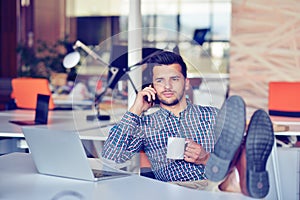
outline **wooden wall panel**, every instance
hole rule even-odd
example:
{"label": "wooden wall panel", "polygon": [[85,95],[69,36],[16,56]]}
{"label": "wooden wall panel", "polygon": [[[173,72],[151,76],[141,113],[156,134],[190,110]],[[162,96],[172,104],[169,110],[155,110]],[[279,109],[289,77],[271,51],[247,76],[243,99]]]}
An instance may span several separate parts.
{"label": "wooden wall panel", "polygon": [[230,95],[236,94],[241,96],[245,99],[247,106],[247,111],[248,115],[252,114],[256,109],[261,108],[267,110],[268,106],[268,83],[271,81],[300,81],[300,0],[232,0],[232,30],[231,41],[230,64]]}
{"label": "wooden wall panel", "polygon": [[17,75],[17,55],[16,51],[17,41],[17,9],[18,3],[17,1],[5,0],[1,0],[0,5],[0,61],[0,77],[16,77]]}
{"label": "wooden wall panel", "polygon": [[65,13],[65,1],[59,0],[35,0],[34,17],[34,30],[35,40],[42,40],[50,43],[54,43],[55,42],[59,39],[63,39],[65,35],[66,22]]}

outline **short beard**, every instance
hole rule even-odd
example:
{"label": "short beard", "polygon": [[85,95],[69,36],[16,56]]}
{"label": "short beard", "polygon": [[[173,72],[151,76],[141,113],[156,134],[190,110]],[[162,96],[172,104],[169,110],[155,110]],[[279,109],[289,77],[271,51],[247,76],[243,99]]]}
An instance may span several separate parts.
{"label": "short beard", "polygon": [[160,100],[160,104],[161,103],[164,105],[169,106],[173,106],[178,104],[179,102],[179,100],[177,99],[175,100],[174,101],[170,103],[163,100]]}

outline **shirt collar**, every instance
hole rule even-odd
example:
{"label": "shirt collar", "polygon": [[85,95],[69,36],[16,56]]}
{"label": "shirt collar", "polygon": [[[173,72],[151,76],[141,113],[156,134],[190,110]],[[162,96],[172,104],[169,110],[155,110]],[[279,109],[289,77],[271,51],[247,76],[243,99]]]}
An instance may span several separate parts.
{"label": "shirt collar", "polygon": [[[174,114],[169,111],[170,110],[163,109],[165,108],[160,107],[160,110],[163,116],[164,115],[166,117],[170,117],[168,116],[172,115]],[[190,110],[192,106],[192,101],[191,103],[190,99],[187,98],[186,100],[187,102],[187,106],[183,111],[179,112],[182,113]]]}

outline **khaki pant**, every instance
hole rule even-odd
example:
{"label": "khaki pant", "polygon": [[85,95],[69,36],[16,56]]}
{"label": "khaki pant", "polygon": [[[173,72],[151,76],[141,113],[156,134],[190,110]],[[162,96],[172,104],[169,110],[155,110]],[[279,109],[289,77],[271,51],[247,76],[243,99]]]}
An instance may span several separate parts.
{"label": "khaki pant", "polygon": [[194,189],[208,191],[212,191],[216,192],[223,191],[232,192],[236,192],[241,193],[240,183],[238,171],[235,168],[225,179],[217,182],[215,182],[208,180],[187,181],[182,181],[170,182],[170,183],[189,188]]}
{"label": "khaki pant", "polygon": [[193,189],[208,191],[212,191],[216,192],[221,191],[219,188],[219,186],[220,182],[213,182],[209,180],[198,180],[196,181],[186,181],[170,182],[170,183],[181,186]]}

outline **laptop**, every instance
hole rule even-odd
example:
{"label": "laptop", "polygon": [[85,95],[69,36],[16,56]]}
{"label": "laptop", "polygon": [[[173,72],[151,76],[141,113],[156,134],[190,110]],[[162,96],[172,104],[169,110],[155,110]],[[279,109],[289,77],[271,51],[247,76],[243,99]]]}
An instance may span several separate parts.
{"label": "laptop", "polygon": [[33,120],[25,120],[21,121],[15,120],[10,120],[9,122],[20,125],[32,125],[47,124],[48,120],[49,102],[50,96],[48,95],[38,94],[37,97],[37,103],[35,111],[35,119]]}
{"label": "laptop", "polygon": [[128,172],[119,170],[104,164],[99,160],[97,169],[92,169],[91,165],[88,159],[80,138],[78,132],[51,130],[46,128],[25,126],[22,129],[24,135],[30,151],[34,162],[39,173],[47,175],[92,181],[97,181],[114,178],[117,178],[132,175]]}

